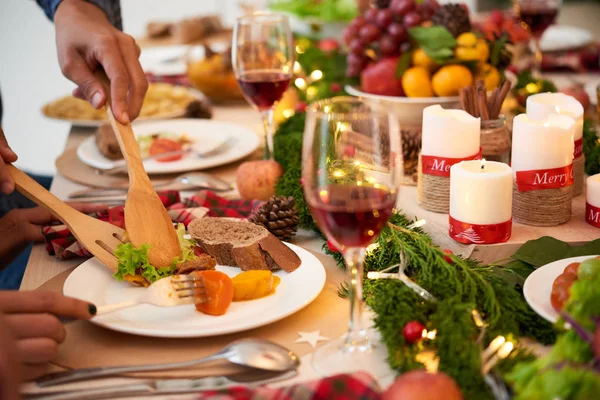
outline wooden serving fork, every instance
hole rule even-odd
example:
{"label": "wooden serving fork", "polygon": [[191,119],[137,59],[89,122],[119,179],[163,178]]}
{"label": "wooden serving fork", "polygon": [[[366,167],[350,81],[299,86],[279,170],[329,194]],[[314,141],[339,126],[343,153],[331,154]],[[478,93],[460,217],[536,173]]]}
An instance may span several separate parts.
{"label": "wooden serving fork", "polygon": [[110,84],[104,70],[97,70],[96,75],[103,84],[107,95],[105,107],[107,115],[115,134],[127,165],[129,180],[129,189],[125,204],[125,224],[130,241],[137,247],[145,244],[150,245],[149,254],[149,262],[156,267],[165,267],[170,266],[175,258],[181,256],[181,251],[177,235],[170,217],[162,202],[158,196],[144,168],[139,148],[132,129],[131,124],[122,124],[115,118],[111,107]]}
{"label": "wooden serving fork", "polygon": [[17,190],[34,202],[50,211],[53,215],[65,224],[76,238],[85,248],[113,271],[116,272],[118,263],[114,253],[117,246],[125,241],[125,230],[87,215],[76,210],[48,191],[27,175],[12,165],[7,165],[16,184]]}

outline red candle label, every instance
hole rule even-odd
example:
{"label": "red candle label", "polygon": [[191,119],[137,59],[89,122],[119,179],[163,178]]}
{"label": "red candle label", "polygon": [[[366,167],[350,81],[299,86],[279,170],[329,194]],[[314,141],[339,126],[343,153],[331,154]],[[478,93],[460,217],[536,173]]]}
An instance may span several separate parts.
{"label": "red candle label", "polygon": [[571,164],[567,166],[553,169],[540,170],[520,171],[516,172],[516,183],[519,191],[524,192],[538,190],[553,189],[565,187],[572,185],[574,181],[573,169],[573,165]]}
{"label": "red candle label", "polygon": [[586,209],[585,214],[586,218],[586,222],[595,227],[600,228],[600,209],[599,207],[595,207],[586,202]]}
{"label": "red candle label", "polygon": [[466,244],[485,244],[504,243],[510,238],[512,229],[512,219],[503,223],[486,225],[480,225],[465,223],[457,220],[450,216],[449,217],[449,233],[450,237],[458,242]]}
{"label": "red candle label", "polygon": [[574,158],[578,158],[582,156],[583,154],[583,138],[577,140],[575,140],[574,145],[575,145],[574,150]]}
{"label": "red candle label", "polygon": [[423,174],[444,177],[450,177],[450,169],[453,165],[458,163],[462,161],[474,160],[478,160],[482,158],[482,149],[478,153],[472,156],[464,158],[449,158],[436,156],[421,155],[422,169]]}

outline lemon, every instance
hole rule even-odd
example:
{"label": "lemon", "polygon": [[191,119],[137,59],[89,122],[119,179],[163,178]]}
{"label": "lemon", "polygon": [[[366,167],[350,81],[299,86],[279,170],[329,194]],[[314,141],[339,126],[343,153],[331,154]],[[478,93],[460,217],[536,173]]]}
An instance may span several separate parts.
{"label": "lemon", "polygon": [[467,32],[460,34],[456,39],[458,46],[463,47],[472,47],[476,45],[478,39],[477,38],[475,34],[471,32]]}
{"label": "lemon", "polygon": [[428,70],[431,70],[437,66],[437,65],[425,52],[422,48],[417,48],[412,54],[412,62],[413,66],[418,67],[422,67]]}
{"label": "lemon", "polygon": [[432,85],[434,93],[438,96],[454,96],[458,95],[459,89],[473,84],[473,77],[471,71],[466,67],[462,65],[446,65],[438,70],[434,75],[432,79]]}
{"label": "lemon", "polygon": [[431,97],[434,95],[432,89],[429,71],[422,67],[411,67],[405,71],[402,77],[402,87],[407,97]]}
{"label": "lemon", "polygon": [[457,47],[455,50],[455,56],[458,60],[471,61],[479,60],[479,54],[477,48],[473,47]]}
{"label": "lemon", "polygon": [[483,79],[485,84],[486,90],[489,91],[499,86],[501,77],[499,72],[496,67],[489,64],[484,64],[480,69],[477,75],[477,79]]}
{"label": "lemon", "polygon": [[490,54],[489,46],[488,45],[484,39],[479,39],[477,42],[475,47],[478,55],[477,59],[481,62],[483,63],[487,61]]}

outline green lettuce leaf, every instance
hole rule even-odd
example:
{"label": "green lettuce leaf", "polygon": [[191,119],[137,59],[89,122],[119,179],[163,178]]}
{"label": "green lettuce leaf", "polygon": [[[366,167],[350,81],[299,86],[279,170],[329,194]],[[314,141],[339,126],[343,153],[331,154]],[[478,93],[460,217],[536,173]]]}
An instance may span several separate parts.
{"label": "green lettuce leaf", "polygon": [[131,243],[119,244],[115,251],[115,255],[118,259],[118,269],[114,276],[118,281],[122,281],[125,275],[140,275],[146,279],[150,284],[159,279],[172,275],[176,269],[175,265],[163,268],[156,268],[150,264],[148,256],[150,245],[143,245],[137,248]]}
{"label": "green lettuce leaf", "polygon": [[180,257],[174,258],[173,263],[175,267],[186,261],[192,260],[196,258],[196,256],[193,249],[195,245],[195,241],[191,239],[186,239],[185,236],[187,233],[184,224],[179,223],[176,229],[177,235],[181,249],[181,253]]}

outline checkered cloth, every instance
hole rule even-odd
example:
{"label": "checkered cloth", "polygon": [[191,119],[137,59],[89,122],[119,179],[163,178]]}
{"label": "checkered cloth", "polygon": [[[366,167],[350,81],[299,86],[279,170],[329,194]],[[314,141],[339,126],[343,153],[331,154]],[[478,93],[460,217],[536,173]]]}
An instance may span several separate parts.
{"label": "checkered cloth", "polygon": [[198,400],[252,400],[373,400],[382,398],[380,389],[373,377],[364,372],[358,372],[353,374],[336,375],[319,380],[298,384],[284,388],[275,388],[261,387],[257,388],[235,387],[221,391],[208,391],[201,394]]}
{"label": "checkered cloth", "polygon": [[[219,196],[213,192],[207,191],[201,191],[189,198],[182,201],[179,192],[175,191],[157,193],[167,209],[174,223],[183,223],[186,227],[193,220],[204,216],[238,218],[244,219],[249,217],[253,211],[259,207],[264,202],[257,200],[229,200]],[[42,231],[46,241],[46,249],[50,255],[55,255],[60,259],[66,259],[77,256],[86,257],[91,255],[75,238],[65,225],[51,225],[43,227]],[[124,206],[116,206],[104,211],[95,213],[94,217],[125,229]]]}
{"label": "checkered cloth", "polygon": [[187,75],[183,74],[184,75],[158,75],[151,73],[147,72],[145,75],[149,83],[168,83],[173,85],[184,86],[188,87],[192,85]]}

